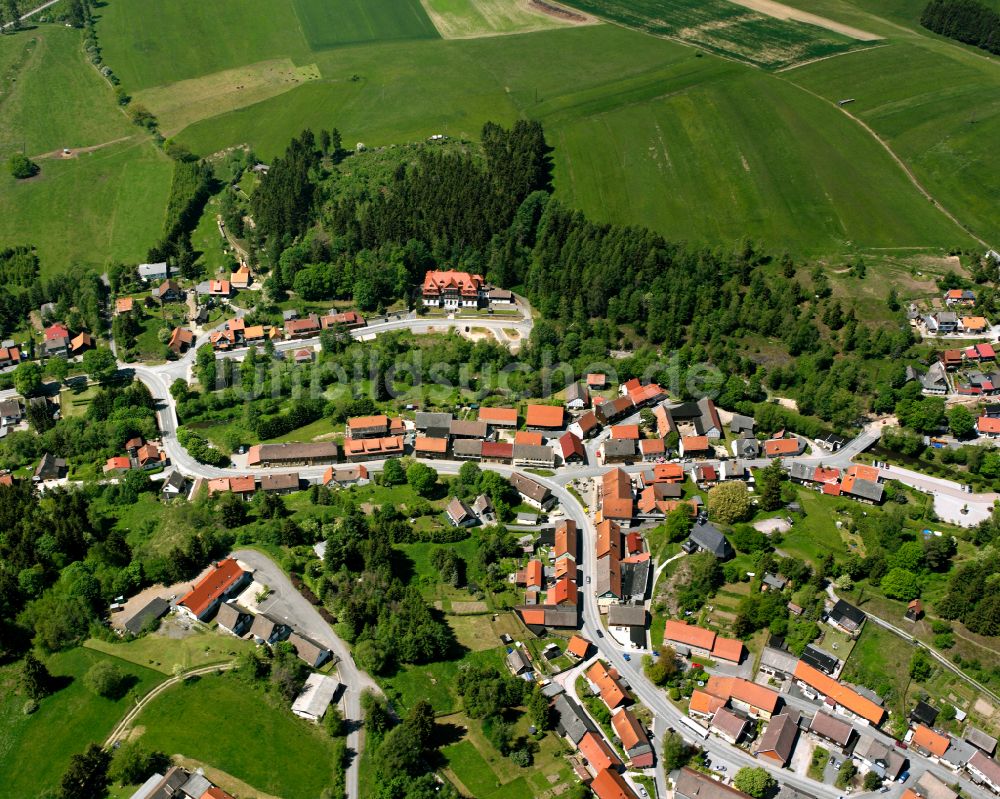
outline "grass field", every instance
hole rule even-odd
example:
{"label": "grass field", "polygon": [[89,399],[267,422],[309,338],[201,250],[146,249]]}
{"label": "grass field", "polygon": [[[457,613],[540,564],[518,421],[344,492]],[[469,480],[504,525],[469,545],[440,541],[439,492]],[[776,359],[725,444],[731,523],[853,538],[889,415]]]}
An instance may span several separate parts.
{"label": "grass field", "polygon": [[435,27],[443,38],[473,38],[483,36],[528,32],[560,27],[577,23],[545,13],[531,7],[528,0],[423,0],[424,6]]}
{"label": "grass field", "polygon": [[312,50],[321,50],[351,44],[379,41],[438,38],[438,33],[419,0],[292,0],[307,41]]}
{"label": "grass field", "polygon": [[27,181],[16,182],[6,171],[0,177],[0,242],[9,245],[31,242],[38,248],[43,273],[65,271],[69,265],[78,264],[97,269],[117,260],[139,262],[160,237],[172,170],[171,162],[147,140],[138,139],[65,160],[59,159],[45,160],[40,175]]}
{"label": "grass field", "polygon": [[789,20],[779,20],[725,0],[572,0],[569,4],[590,14],[654,34],[677,38],[715,53],[767,68],[779,68],[795,63],[834,55],[862,45],[859,41],[813,26]]}
{"label": "grass field", "polygon": [[98,639],[90,639],[83,645],[88,648],[171,676],[176,665],[188,669],[218,663],[230,662],[239,652],[253,647],[252,642],[238,639],[232,636],[214,632],[196,632],[184,639],[168,638],[155,632],[129,642],[120,641],[112,643]]}
{"label": "grass field", "polygon": [[25,698],[15,692],[15,665],[0,670],[0,775],[0,795],[5,797],[36,796],[57,786],[72,754],[83,751],[90,742],[100,743],[125,713],[133,700],[129,697],[114,701],[97,696],[83,686],[82,677],[91,665],[102,660],[110,660],[135,678],[134,691],[142,695],[163,679],[163,674],[86,649],[77,648],[51,657],[46,661],[51,674],[65,679],[66,684],[54,694],[42,700],[38,711],[28,717],[22,713]]}
{"label": "grass field", "polygon": [[[47,26],[36,30],[0,38],[0,121],[0,154],[4,154],[12,147],[23,148],[31,157],[59,149],[92,146],[135,134],[135,129],[116,105],[111,87],[84,58],[81,32],[71,28]],[[2,65],[13,57],[20,63],[6,72]]]}
{"label": "grass field", "polygon": [[[289,709],[277,706],[272,699],[230,675],[202,677],[169,689],[149,704],[137,718],[137,724],[144,728],[142,739],[148,746],[173,754],[184,754],[209,763],[260,790],[287,799],[315,799],[331,784],[333,743],[323,730],[293,716]],[[224,716],[240,721],[221,730],[219,726],[219,708],[224,708]],[[294,753],[294,757],[282,758],[280,769],[275,767],[275,752]]]}

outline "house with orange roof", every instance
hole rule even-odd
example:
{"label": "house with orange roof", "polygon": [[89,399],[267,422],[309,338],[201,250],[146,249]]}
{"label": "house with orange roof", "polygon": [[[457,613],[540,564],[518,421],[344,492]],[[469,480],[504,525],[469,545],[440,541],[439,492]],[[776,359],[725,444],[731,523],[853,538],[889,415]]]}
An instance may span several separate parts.
{"label": "house with orange roof", "polygon": [[976,296],[974,292],[968,289],[960,289],[956,288],[947,291],[944,296],[945,302],[949,307],[958,305],[961,306],[973,306],[976,300]]}
{"label": "house with orange roof", "polygon": [[621,440],[629,440],[638,441],[640,436],[639,431],[639,425],[635,424],[619,425],[612,426],[610,430],[612,439]]}
{"label": "house with orange roof", "polygon": [[845,714],[876,726],[881,724],[885,716],[885,710],[877,704],[800,660],[796,666],[793,677],[801,684],[841,707]]}
{"label": "house with orange roof", "polygon": [[432,458],[446,458],[449,442],[447,438],[438,438],[423,436],[417,436],[414,440],[414,454],[419,457]]}
{"label": "house with orange roof", "polygon": [[718,697],[729,703],[732,707],[753,717],[768,720],[776,713],[780,700],[780,695],[769,688],[741,678],[711,675],[704,689],[708,693]]}
{"label": "house with orange roof", "polygon": [[181,327],[175,327],[171,333],[167,346],[176,355],[181,355],[194,344],[195,337],[191,330]]}
{"label": "house with orange roof", "polygon": [[422,287],[422,298],[424,307],[436,307],[452,309],[459,308],[477,308],[488,303],[487,294],[490,288],[481,275],[451,270],[427,270]]}
{"label": "house with orange roof", "polygon": [[382,459],[392,457],[401,457],[404,453],[404,442],[402,436],[388,436],[379,438],[345,438],[343,446],[343,450],[345,461],[353,462]]}
{"label": "house with orange roof", "polygon": [[571,637],[567,646],[566,652],[581,660],[585,660],[589,652],[591,644],[588,640],[577,634]]}
{"label": "house with orange roof", "polygon": [[619,680],[617,672],[613,669],[609,670],[602,661],[597,661],[587,670],[586,675],[595,692],[600,694],[602,699],[611,711],[629,701],[629,697]]}
{"label": "house with orange roof", "polygon": [[910,744],[915,750],[927,757],[938,758],[942,757],[950,746],[950,740],[947,736],[936,732],[925,725],[920,724],[915,727]]}
{"label": "house with orange roof", "polygon": [[543,436],[540,432],[530,431],[518,431],[515,433],[514,444],[517,445],[542,446],[544,442]]}
{"label": "house with orange roof", "polygon": [[8,347],[0,347],[0,370],[5,370],[15,367],[21,363],[22,357],[19,346],[10,346]]}
{"label": "house with orange roof", "polygon": [[597,799],[639,799],[631,787],[617,771],[610,769],[604,769],[599,772],[591,783],[590,787]]}
{"label": "house with orange roof", "polygon": [[738,664],[742,659],[744,652],[744,646],[742,642],[738,640],[717,636],[714,646],[711,653],[713,658],[727,661]]}
{"label": "house with orange roof", "polygon": [[654,383],[640,386],[629,391],[628,395],[637,409],[645,407],[649,405],[660,401],[666,399],[666,392],[658,385]]}
{"label": "house with orange roof", "polygon": [[515,575],[515,584],[531,589],[541,590],[543,583],[543,568],[540,560],[533,559],[528,561],[524,569],[518,570]]}
{"label": "house with orange roof", "polygon": [[558,605],[569,605],[576,606],[578,603],[578,587],[576,581],[567,576],[558,580],[550,590],[547,599],[547,603]]}
{"label": "house with orange roof", "polygon": [[621,767],[621,762],[609,745],[598,733],[587,731],[578,743],[578,749],[590,767],[596,772],[606,769]]}
{"label": "house with orange roof", "polygon": [[982,334],[988,329],[989,325],[987,319],[981,316],[966,316],[960,318],[959,322],[960,330],[973,334]]}
{"label": "house with orange roof", "polygon": [[134,299],[131,297],[116,298],[115,311],[116,315],[131,313],[134,309]]}
{"label": "house with orange roof", "polygon": [[681,437],[680,442],[680,454],[685,457],[695,457],[707,455],[710,451],[709,437],[701,435],[693,435]]}
{"label": "house with orange roof", "polygon": [[991,438],[995,438],[1000,436],[1000,417],[981,416],[977,419],[976,426],[979,435]]}
{"label": "house with orange roof", "polygon": [[649,768],[654,765],[654,753],[649,741],[646,731],[631,710],[624,708],[612,715],[612,726],[618,739],[629,758],[631,769]]}
{"label": "house with orange roof", "polygon": [[709,656],[714,648],[717,633],[707,629],[675,620],[667,620],[665,624],[664,641],[670,643],[683,645],[701,655]]}
{"label": "house with orange roof", "polygon": [[726,700],[702,690],[696,689],[692,692],[689,702],[689,714],[700,716],[706,719],[713,717],[717,710],[726,705]]}
{"label": "house with orange roof", "polygon": [[252,275],[248,266],[245,262],[241,262],[238,268],[231,276],[231,284],[236,289],[247,289],[250,285],[252,281]]}
{"label": "house with orange roof", "polygon": [[244,570],[241,564],[234,559],[228,558],[219,562],[178,601],[177,606],[179,611],[199,621],[204,621],[210,618],[224,599],[235,594],[250,581],[251,573]]}
{"label": "house with orange roof", "polygon": [[563,519],[556,524],[554,538],[554,556],[557,560],[566,556],[576,559],[578,551],[578,529],[575,521],[568,519]]}
{"label": "house with orange roof", "polygon": [[643,460],[648,461],[664,457],[666,453],[666,448],[663,439],[657,438],[644,438],[639,441],[639,449]]}
{"label": "house with orange roof", "polygon": [[564,426],[565,410],[563,406],[529,404],[526,411],[526,425],[529,429],[544,430],[559,430]]}
{"label": "house with orange roof", "polygon": [[484,422],[493,427],[507,429],[512,429],[517,426],[518,418],[517,410],[515,408],[493,407],[484,407],[479,408],[478,420]]}
{"label": "house with orange roof", "polygon": [[594,390],[601,390],[607,387],[607,378],[605,374],[601,373],[587,373],[586,380],[588,388]]}
{"label": "house with orange roof", "polygon": [[375,438],[393,435],[404,435],[404,425],[401,418],[391,418],[384,414],[368,415],[348,418],[346,430],[347,437],[355,439],[362,438]]}
{"label": "house with orange roof", "polygon": [[80,355],[85,349],[90,349],[94,347],[94,341],[91,335],[86,332],[81,332],[70,341],[70,351],[72,355]]}
{"label": "house with orange roof", "polygon": [[103,468],[104,474],[122,474],[130,470],[132,467],[130,458],[126,456],[118,456],[109,458]]}
{"label": "house with orange roof", "polygon": [[166,453],[160,449],[154,442],[147,442],[146,444],[138,448],[136,452],[136,462],[139,468],[147,470],[155,469],[165,464],[167,460]]}
{"label": "house with orange roof", "polygon": [[596,525],[597,534],[595,544],[596,555],[598,559],[610,556],[620,561],[622,557],[622,538],[620,525],[611,520],[606,519]]}
{"label": "house with orange roof", "polygon": [[601,489],[601,511],[602,519],[610,519],[619,522],[631,523],[634,515],[634,503],[631,479],[625,471],[617,467],[608,471],[602,476]]}
{"label": "house with orange roof", "polygon": [[793,437],[787,438],[783,438],[769,439],[764,442],[764,452],[765,456],[771,458],[796,456],[801,454],[805,448],[804,442],[797,437]]}

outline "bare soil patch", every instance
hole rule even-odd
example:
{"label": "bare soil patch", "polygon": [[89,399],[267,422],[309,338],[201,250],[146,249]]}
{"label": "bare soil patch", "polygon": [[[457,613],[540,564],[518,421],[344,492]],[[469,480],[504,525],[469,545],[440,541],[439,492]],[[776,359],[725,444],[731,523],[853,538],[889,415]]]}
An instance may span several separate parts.
{"label": "bare soil patch", "polygon": [[782,20],[791,20],[813,25],[862,41],[880,41],[883,37],[824,17],[794,8],[772,0],[729,0],[734,3],[771,17]]}

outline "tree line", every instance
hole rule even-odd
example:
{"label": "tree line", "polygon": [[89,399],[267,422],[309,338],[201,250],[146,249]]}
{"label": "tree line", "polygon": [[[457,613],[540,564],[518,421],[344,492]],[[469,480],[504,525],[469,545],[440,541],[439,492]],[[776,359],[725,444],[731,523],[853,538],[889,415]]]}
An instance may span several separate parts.
{"label": "tree line", "polygon": [[934,32],[987,51],[994,54],[1000,54],[1000,13],[977,0],[931,0],[922,12],[920,19],[921,25]]}

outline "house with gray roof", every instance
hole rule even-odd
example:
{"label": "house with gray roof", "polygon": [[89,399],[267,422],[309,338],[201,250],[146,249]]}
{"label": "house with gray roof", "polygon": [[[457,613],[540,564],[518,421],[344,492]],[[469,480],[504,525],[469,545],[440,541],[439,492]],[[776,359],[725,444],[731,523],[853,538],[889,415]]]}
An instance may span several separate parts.
{"label": "house with gray roof", "polygon": [[965,729],[964,739],[969,743],[989,756],[993,756],[997,748],[997,739],[983,731],[971,725]]}
{"label": "house with gray roof", "polygon": [[737,435],[745,433],[752,433],[755,426],[755,421],[752,417],[733,413],[730,423],[730,432]]}
{"label": "house with gray roof", "polygon": [[557,731],[575,745],[589,732],[598,734],[598,728],[578,703],[564,694],[556,695],[553,705],[557,718]]}
{"label": "house with gray roof", "polygon": [[440,412],[417,412],[415,415],[415,426],[418,433],[427,437],[442,438],[448,438],[453,418],[452,413]]}
{"label": "house with gray roof", "polygon": [[734,552],[730,544],[720,530],[709,522],[700,522],[694,525],[684,547],[688,552],[699,551],[710,552],[718,559],[723,560],[733,557]]}

